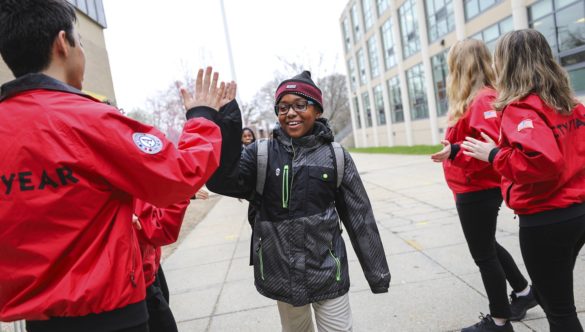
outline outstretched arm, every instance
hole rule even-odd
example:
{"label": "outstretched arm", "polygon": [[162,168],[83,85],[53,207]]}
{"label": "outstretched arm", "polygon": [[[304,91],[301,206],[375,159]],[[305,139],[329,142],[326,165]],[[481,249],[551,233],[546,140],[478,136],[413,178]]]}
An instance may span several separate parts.
{"label": "outstretched arm", "polygon": [[336,196],[336,208],[341,219],[347,231],[366,278],[373,293],[383,293],[388,291],[390,279],[390,274],[383,246],[373,213],[371,205],[360,177],[351,156],[345,151],[345,169],[342,183]]}

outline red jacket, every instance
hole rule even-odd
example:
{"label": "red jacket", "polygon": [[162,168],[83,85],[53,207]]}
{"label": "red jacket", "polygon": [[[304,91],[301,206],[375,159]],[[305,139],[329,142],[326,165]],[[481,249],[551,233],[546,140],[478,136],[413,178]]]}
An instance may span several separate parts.
{"label": "red jacket", "polygon": [[560,115],[547,106],[538,95],[533,94],[510,104],[503,111],[501,138],[499,144],[500,149],[493,160],[494,167],[502,176],[502,192],[507,203],[518,214],[532,214],[544,211],[568,207],[574,204],[585,202],[585,107],[580,103],[569,116]]}
{"label": "red jacket", "polygon": [[[134,197],[162,207],[189,198],[202,186],[219,164],[221,136],[218,126],[204,117],[187,120],[177,148],[158,130],[122,115],[115,108],[96,101],[63,83],[41,74],[28,75],[4,85],[0,97],[0,112],[2,116],[0,154],[0,267],[0,321],[31,320],[62,316],[79,316],[113,310],[141,301],[146,297],[138,243],[131,223]],[[213,118],[216,112],[206,108],[190,110],[191,115]]]}
{"label": "red jacket", "polygon": [[135,214],[141,223],[142,229],[136,231],[140,247],[142,258],[145,283],[146,287],[150,286],[156,279],[156,275],[160,265],[161,251],[161,246],[169,245],[177,241],[186,210],[190,203],[190,198],[165,208],[159,208],[138,199],[135,204]]}
{"label": "red jacket", "polygon": [[494,89],[487,87],[480,90],[464,114],[453,127],[447,128],[445,139],[449,141],[452,145],[453,150],[450,158],[444,161],[443,165],[446,181],[451,190],[456,194],[480,191],[499,187],[501,177],[493,168],[489,163],[465,155],[459,145],[464,141],[467,136],[483,140],[480,133],[483,132],[495,140],[498,138],[501,114],[494,111],[492,104],[496,97],[496,93]]}

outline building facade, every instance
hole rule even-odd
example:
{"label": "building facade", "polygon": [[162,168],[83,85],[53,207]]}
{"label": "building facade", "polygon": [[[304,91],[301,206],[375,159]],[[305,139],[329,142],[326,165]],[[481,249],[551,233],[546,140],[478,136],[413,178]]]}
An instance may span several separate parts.
{"label": "building facade", "polygon": [[585,94],[585,0],[350,0],[342,13],[340,21],[347,72],[353,131],[356,147],[438,144],[444,135],[447,109],[446,82],[448,71],[446,58],[449,48],[458,40],[473,38],[484,40],[492,52],[499,36],[514,29],[534,28],[545,35],[559,62],[568,71],[573,88],[581,100]]}
{"label": "building facade", "polygon": [[[86,58],[86,68],[83,86],[85,92],[101,100],[116,104],[116,101],[112,78],[103,30],[107,27],[105,15],[102,0],[69,0],[77,9],[77,27],[78,31],[81,36]],[[0,61],[0,85],[14,78],[11,72],[3,61]]]}

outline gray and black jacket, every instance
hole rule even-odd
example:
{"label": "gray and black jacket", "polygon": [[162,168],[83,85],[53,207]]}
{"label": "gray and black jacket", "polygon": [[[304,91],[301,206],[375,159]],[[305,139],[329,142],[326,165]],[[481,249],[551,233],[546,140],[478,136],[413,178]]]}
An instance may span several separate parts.
{"label": "gray and black jacket", "polygon": [[344,241],[341,235],[342,228],[346,229],[372,292],[381,293],[389,291],[390,274],[383,247],[368,197],[351,156],[344,150],[345,168],[341,186],[337,188],[334,155],[331,145],[333,135],[325,119],[318,119],[311,133],[299,139],[290,139],[281,128],[276,128],[268,145],[268,161],[266,179],[262,198],[256,192],[257,162],[257,144],[253,143],[240,152],[241,122],[236,102],[232,102],[221,110],[224,116],[222,152],[220,166],[207,185],[210,190],[220,194],[250,200],[257,210],[253,227],[253,237],[252,241],[255,284],[258,291],[268,297],[298,306],[343,295],[350,289],[347,256]]}

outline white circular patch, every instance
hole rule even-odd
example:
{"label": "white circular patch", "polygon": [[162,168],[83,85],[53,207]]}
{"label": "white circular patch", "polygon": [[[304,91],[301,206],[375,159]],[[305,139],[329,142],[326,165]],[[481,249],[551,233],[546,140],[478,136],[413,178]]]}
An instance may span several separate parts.
{"label": "white circular patch", "polygon": [[157,137],[153,135],[144,133],[133,133],[132,137],[135,144],[140,150],[148,154],[155,154],[161,151],[163,147],[162,141]]}

